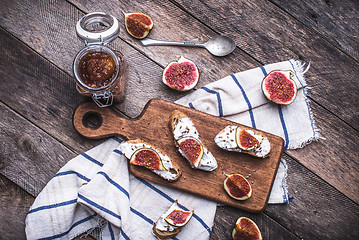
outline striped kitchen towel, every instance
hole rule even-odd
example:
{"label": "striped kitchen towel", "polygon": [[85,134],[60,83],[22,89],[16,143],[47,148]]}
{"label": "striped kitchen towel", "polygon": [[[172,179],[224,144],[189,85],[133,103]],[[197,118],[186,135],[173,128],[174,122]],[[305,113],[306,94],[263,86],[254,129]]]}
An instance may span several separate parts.
{"label": "striped kitchen towel", "polygon": [[128,161],[117,148],[122,140],[113,137],[100,145],[70,160],[48,183],[35,200],[26,217],[26,235],[28,239],[71,239],[83,233],[89,233],[99,227],[98,239],[142,239],[146,240],[156,239],[152,232],[152,227],[154,223],[169,207],[177,198],[180,207],[186,210],[191,209],[195,210],[193,217],[184,228],[174,239],[209,239],[217,204],[180,191],[162,186],[130,175],[128,171]]}
{"label": "striped kitchen towel", "polygon": [[[319,138],[319,132],[315,125],[307,96],[307,84],[304,77],[304,73],[308,70],[309,64],[306,70],[303,69],[303,63],[295,60],[290,60],[263,66],[234,74],[207,85],[198,90],[193,92],[178,100],[176,103],[239,123],[280,136],[285,140],[285,149],[294,149],[303,147],[310,142]],[[267,100],[264,95],[261,89],[261,83],[264,77],[273,70],[290,70],[294,73],[294,77],[298,90],[296,99],[289,105],[278,105]],[[273,187],[269,201],[269,203],[288,203],[288,197],[286,181],[287,167],[284,159],[281,159],[277,175]]]}
{"label": "striped kitchen towel", "polygon": [[[35,200],[26,217],[26,235],[28,239],[71,239],[83,233],[89,233],[95,229],[100,234],[99,239],[156,239],[152,233],[152,227],[154,223],[168,208],[177,199],[183,209],[195,209],[194,215],[182,231],[174,239],[195,240],[208,239],[213,225],[216,208],[216,203],[179,191],[156,184],[130,175],[128,171],[128,161],[117,148],[122,140],[115,138],[111,138],[102,144],[70,160],[48,183]],[[292,149],[302,147],[309,142],[318,138],[318,131],[316,130],[306,94],[306,84],[301,63],[293,60],[284,62],[268,65],[228,76],[191,93],[176,102],[177,103],[281,136],[285,139],[285,149]],[[279,69],[284,70],[292,70],[295,74],[295,80],[299,88],[296,100],[288,106],[281,106],[268,102],[261,91],[260,84],[264,76],[271,71]],[[288,201],[286,186],[286,178],[287,170],[285,161],[282,159],[268,203],[282,203]]]}

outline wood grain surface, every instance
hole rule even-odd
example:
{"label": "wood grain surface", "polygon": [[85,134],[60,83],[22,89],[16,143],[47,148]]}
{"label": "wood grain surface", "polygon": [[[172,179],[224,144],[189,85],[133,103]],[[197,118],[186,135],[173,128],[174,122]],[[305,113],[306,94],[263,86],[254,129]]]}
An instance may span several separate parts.
{"label": "wood grain surface", "polygon": [[357,0],[326,0],[316,1],[258,0],[214,1],[180,0],[160,1],[154,0],[128,1],[28,0],[3,0],[0,4],[0,69],[2,86],[0,90],[1,113],[0,136],[3,141],[0,145],[0,172],[2,176],[0,200],[0,239],[25,239],[24,221],[27,210],[33,200],[60,167],[73,157],[99,144],[103,140],[91,140],[80,136],[72,126],[71,120],[72,114],[77,105],[84,99],[75,92],[71,68],[73,57],[83,46],[83,42],[77,39],[74,27],[77,20],[90,11],[103,11],[113,14],[122,22],[123,18],[121,10],[148,13],[156,23],[149,37],[170,40],[206,41],[211,35],[223,34],[234,38],[238,47],[232,54],[224,58],[211,57],[204,49],[191,49],[180,47],[142,47],[139,41],[130,37],[121,24],[120,36],[110,46],[123,52],[129,65],[126,100],[115,106],[122,116],[137,117],[151,98],[159,98],[172,101],[184,96],[163,86],[160,78],[163,68],[178,54],[182,54],[195,61],[199,68],[201,76],[198,88],[235,72],[242,71],[265,64],[295,58],[311,63],[311,67],[305,75],[311,89],[309,96],[314,117],[323,138],[300,149],[286,151],[284,155],[288,166],[288,182],[290,201],[289,205],[267,205],[263,212],[255,214],[227,206],[218,206],[211,236],[212,240],[229,239],[236,219],[241,216],[249,216],[258,224],[265,239],[359,239],[359,233],[356,227],[359,217],[359,165],[358,146],[359,138],[357,117],[359,113],[356,78],[359,74],[358,59],[358,20],[359,8]]}
{"label": "wood grain surface", "polygon": [[[154,99],[148,102],[140,117],[133,119],[123,118],[110,108],[99,108],[92,101],[80,104],[74,112],[73,121],[74,127],[81,135],[91,138],[102,138],[112,136],[118,136],[129,140],[140,139],[160,149],[171,158],[174,163],[179,166],[182,176],[178,181],[172,182],[167,181],[145,168],[131,165],[130,170],[133,175],[206,198],[213,201],[240,208],[247,211],[256,212],[264,211],[269,196],[283,150],[284,140],[280,137],[236,123],[167,101],[159,99]],[[187,161],[178,153],[174,144],[174,139],[169,124],[171,113],[175,110],[179,110],[188,116],[193,122],[197,129],[204,144],[217,160],[218,168],[211,172],[192,169]],[[247,154],[224,151],[217,146],[213,140],[218,133],[228,125],[234,125],[254,130],[268,139],[271,145],[271,152],[268,158],[260,158],[254,157]],[[238,173],[248,178],[252,188],[252,196],[244,201],[239,201],[232,198],[224,191],[223,184],[226,174],[232,174]],[[99,118],[98,124],[88,125],[87,121],[90,116]]]}

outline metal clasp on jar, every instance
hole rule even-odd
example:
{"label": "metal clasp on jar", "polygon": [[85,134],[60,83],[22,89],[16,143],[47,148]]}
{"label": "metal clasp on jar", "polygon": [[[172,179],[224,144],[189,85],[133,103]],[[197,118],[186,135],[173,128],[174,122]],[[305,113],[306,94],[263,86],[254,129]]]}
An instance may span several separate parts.
{"label": "metal clasp on jar", "polygon": [[102,93],[104,94],[98,94],[94,93],[92,96],[93,101],[100,107],[107,107],[112,105],[113,103],[113,94],[109,91],[107,92]]}

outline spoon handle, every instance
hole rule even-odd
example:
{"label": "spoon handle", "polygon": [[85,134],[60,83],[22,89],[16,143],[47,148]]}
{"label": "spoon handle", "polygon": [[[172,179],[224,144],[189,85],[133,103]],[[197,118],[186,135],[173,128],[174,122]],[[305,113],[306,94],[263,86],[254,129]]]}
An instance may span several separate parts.
{"label": "spoon handle", "polygon": [[204,44],[200,43],[191,42],[181,41],[172,41],[162,40],[158,40],[147,38],[142,40],[141,41],[142,45],[145,46],[161,45],[166,46],[179,46],[196,47],[204,47]]}

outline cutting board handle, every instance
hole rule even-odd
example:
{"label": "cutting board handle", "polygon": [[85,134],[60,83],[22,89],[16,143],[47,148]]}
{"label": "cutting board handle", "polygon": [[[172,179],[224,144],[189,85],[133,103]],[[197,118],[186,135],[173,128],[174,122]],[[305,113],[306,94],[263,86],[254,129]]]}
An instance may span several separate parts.
{"label": "cutting board handle", "polygon": [[120,136],[124,138],[131,138],[132,134],[130,130],[135,121],[132,119],[127,119],[121,116],[111,107],[102,108],[97,106],[94,102],[83,102],[75,109],[73,117],[73,126],[81,135],[85,137],[94,139],[105,138],[113,136]]}

